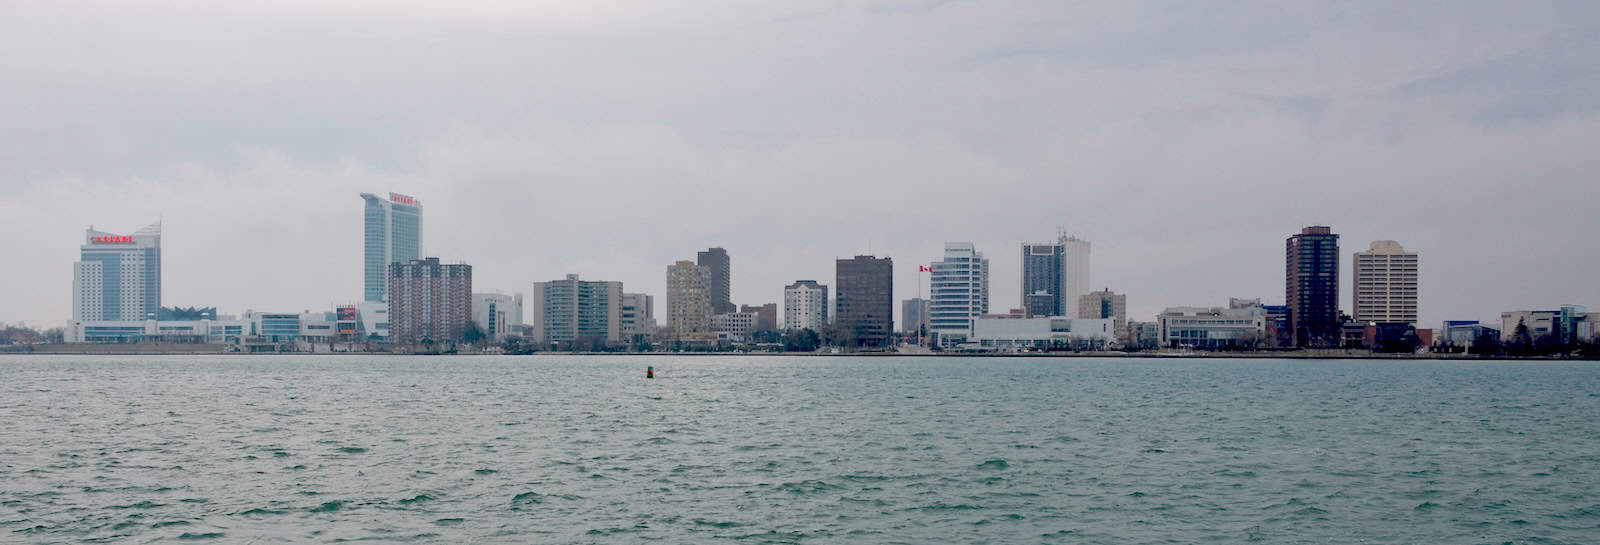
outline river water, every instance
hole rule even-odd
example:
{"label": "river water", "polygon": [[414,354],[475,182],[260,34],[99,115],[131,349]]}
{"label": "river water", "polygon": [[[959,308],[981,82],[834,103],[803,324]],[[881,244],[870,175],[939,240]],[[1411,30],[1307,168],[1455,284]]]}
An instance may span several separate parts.
{"label": "river water", "polygon": [[1132,359],[753,357],[0,356],[0,543],[204,542],[235,543],[432,542],[455,543],[1600,543],[1600,365],[1559,363]]}

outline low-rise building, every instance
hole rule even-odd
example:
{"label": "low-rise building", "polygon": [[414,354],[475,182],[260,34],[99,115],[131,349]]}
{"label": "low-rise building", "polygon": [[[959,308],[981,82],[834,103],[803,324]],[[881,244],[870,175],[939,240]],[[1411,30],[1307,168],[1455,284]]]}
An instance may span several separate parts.
{"label": "low-rise building", "polygon": [[1160,344],[1165,347],[1176,348],[1252,348],[1260,345],[1265,331],[1267,312],[1259,306],[1245,306],[1241,308],[1203,307],[1169,307],[1158,316]]}
{"label": "low-rise building", "polygon": [[740,305],[739,311],[756,314],[756,322],[753,331],[777,331],[777,325],[778,305],[774,302],[761,305]]}
{"label": "low-rise building", "polygon": [[64,327],[63,341],[69,343],[127,344],[145,342],[158,342],[178,344],[220,344],[237,343],[245,340],[252,335],[252,325],[250,321],[235,319],[203,320],[181,320],[161,321],[153,320],[72,320]]}
{"label": "low-rise building", "polygon": [[1590,324],[1590,316],[1586,307],[1578,305],[1563,305],[1560,310],[1555,325],[1555,330],[1567,346],[1591,340],[1593,330]]}
{"label": "low-rise building", "polygon": [[1147,349],[1160,347],[1160,328],[1158,322],[1138,322],[1130,321],[1124,327],[1124,331],[1121,335],[1121,342],[1125,347],[1139,349]]}
{"label": "low-rise building", "polygon": [[247,338],[257,342],[282,344],[293,343],[325,344],[338,341],[338,316],[336,312],[314,312],[307,310],[300,313],[277,313],[246,310],[239,318],[249,326]]}
{"label": "low-rise building", "polygon": [[654,300],[653,296],[641,293],[624,293],[622,297],[621,325],[623,338],[630,342],[636,342],[654,335],[657,327],[653,312],[654,308]]}
{"label": "low-rise building", "polygon": [[1513,340],[1518,325],[1525,325],[1534,339],[1549,333],[1559,312],[1558,311],[1517,310],[1504,312],[1501,315],[1501,326],[1502,341],[1509,342]]}
{"label": "low-rise building", "polygon": [[1090,292],[1080,296],[1078,302],[1078,318],[1107,318],[1114,319],[1120,342],[1126,342],[1127,338],[1123,334],[1127,320],[1126,295],[1114,293],[1108,288],[1101,291]]}
{"label": "low-rise building", "polygon": [[1494,328],[1486,326],[1475,320],[1449,320],[1444,322],[1439,334],[1438,342],[1469,348],[1482,336],[1488,335],[1498,339],[1500,335],[1500,331]]}
{"label": "low-rise building", "polygon": [[500,342],[513,334],[515,327],[523,323],[523,298],[521,294],[512,295],[496,293],[474,293],[472,297],[473,320],[484,334],[487,340],[494,342]]}
{"label": "low-rise building", "polygon": [[363,301],[356,304],[358,323],[357,331],[369,341],[374,342],[386,342],[390,336],[391,326],[389,315],[389,307],[386,302],[378,301]]}
{"label": "low-rise building", "polygon": [[711,319],[711,329],[717,336],[718,340],[722,340],[734,342],[744,342],[749,339],[752,332],[756,331],[759,318],[756,312],[733,312],[713,315]]}
{"label": "low-rise building", "polygon": [[1040,318],[992,318],[984,317],[973,320],[973,335],[960,347],[980,347],[984,349],[1101,350],[1111,347],[1116,341],[1115,321],[1111,319],[1080,319],[1056,317]]}

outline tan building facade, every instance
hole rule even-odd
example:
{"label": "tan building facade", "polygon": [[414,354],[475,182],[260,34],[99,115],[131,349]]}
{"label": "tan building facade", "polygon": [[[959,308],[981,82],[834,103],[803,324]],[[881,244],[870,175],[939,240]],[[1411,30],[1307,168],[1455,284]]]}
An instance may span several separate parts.
{"label": "tan building facade", "polygon": [[690,333],[702,333],[710,331],[711,303],[711,271],[709,267],[699,265],[692,261],[679,261],[667,268],[667,310],[666,325],[674,335],[680,336]]}
{"label": "tan building facade", "polygon": [[1127,322],[1126,298],[1125,294],[1118,294],[1107,289],[1100,291],[1090,292],[1080,296],[1078,302],[1077,317],[1088,319],[1113,319],[1115,328],[1118,333],[1118,340],[1124,342],[1128,341],[1125,331],[1125,326]]}
{"label": "tan building facade", "polygon": [[1418,253],[1408,252],[1397,242],[1390,240],[1373,241],[1368,250],[1354,253],[1352,285],[1353,289],[1352,314],[1354,320],[1361,323],[1418,323]]}

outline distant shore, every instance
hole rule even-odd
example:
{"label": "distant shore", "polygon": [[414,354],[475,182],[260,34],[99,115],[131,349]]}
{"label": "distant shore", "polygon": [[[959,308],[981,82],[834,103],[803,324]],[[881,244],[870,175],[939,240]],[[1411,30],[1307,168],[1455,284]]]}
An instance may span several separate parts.
{"label": "distant shore", "polygon": [[1593,358],[1525,357],[1497,355],[1493,356],[1435,353],[1400,354],[1345,350],[1226,352],[1191,351],[1187,352],[1157,351],[1124,352],[1116,351],[1082,352],[963,353],[918,351],[914,352],[659,352],[538,352],[530,354],[503,354],[487,352],[468,352],[449,354],[356,351],[352,352],[225,352],[225,345],[193,344],[48,344],[38,345],[0,347],[0,355],[219,355],[224,356],[247,355],[300,356],[326,355],[347,356],[423,356],[438,355],[461,356],[643,356],[703,357],[711,356],[760,357],[787,356],[818,357],[871,357],[1040,358],[1233,359],[1329,359],[1455,360],[1474,361],[1505,360],[1528,361],[1600,361]]}

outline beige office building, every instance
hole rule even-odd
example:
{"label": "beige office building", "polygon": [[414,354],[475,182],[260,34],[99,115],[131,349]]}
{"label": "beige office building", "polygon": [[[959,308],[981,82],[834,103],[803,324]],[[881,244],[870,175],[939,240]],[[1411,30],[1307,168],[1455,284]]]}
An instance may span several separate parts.
{"label": "beige office building", "polygon": [[1078,300],[1077,317],[1087,319],[1113,319],[1119,341],[1126,342],[1125,328],[1127,321],[1126,298],[1125,294],[1118,294],[1107,289],[1100,291],[1090,292],[1080,296]]}
{"label": "beige office building", "polygon": [[692,261],[679,261],[667,268],[667,309],[666,326],[677,336],[693,333],[710,332],[711,302],[711,267],[699,265]]}
{"label": "beige office building", "polygon": [[1401,322],[1414,324],[1418,323],[1418,253],[1405,251],[1399,243],[1391,240],[1373,241],[1367,251],[1355,253],[1353,263],[1353,317],[1356,322],[1365,323]]}

